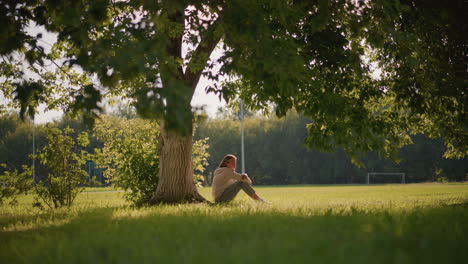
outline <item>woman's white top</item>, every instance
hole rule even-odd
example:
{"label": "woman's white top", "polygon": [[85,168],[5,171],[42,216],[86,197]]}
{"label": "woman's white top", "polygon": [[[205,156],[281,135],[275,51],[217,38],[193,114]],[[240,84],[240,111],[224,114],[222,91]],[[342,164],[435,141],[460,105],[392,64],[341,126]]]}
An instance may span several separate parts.
{"label": "woman's white top", "polygon": [[240,174],[227,167],[220,167],[215,170],[212,185],[212,194],[215,199],[221,195],[228,186],[236,182],[237,181],[242,181],[241,174]]}

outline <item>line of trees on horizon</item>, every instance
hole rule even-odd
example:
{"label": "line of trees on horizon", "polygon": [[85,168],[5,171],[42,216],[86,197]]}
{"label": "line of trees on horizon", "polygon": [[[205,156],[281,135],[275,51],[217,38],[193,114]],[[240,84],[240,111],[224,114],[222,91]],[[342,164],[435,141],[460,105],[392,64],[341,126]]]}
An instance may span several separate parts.
{"label": "line of trees on horizon", "polygon": [[[370,152],[360,160],[365,167],[357,167],[341,148],[337,148],[332,152],[322,152],[306,148],[303,144],[306,133],[306,124],[311,120],[294,112],[290,112],[285,118],[269,117],[248,113],[245,122],[245,163],[247,172],[257,185],[320,184],[356,184],[365,183],[367,172],[406,173],[406,183],[436,181],[465,181],[468,173],[468,159],[443,159],[444,148],[443,139],[432,139],[420,134],[411,136],[414,144],[403,147],[399,152],[400,163],[379,157],[376,153]],[[207,168],[203,173],[205,185],[210,185],[215,170],[223,156],[229,153],[236,155],[240,159],[240,123],[235,112],[219,112],[216,118],[199,118],[193,141],[209,138],[207,142],[209,155]],[[0,170],[13,169],[21,170],[22,165],[31,164],[30,156],[32,149],[32,122],[21,122],[15,113],[1,115],[0,122],[0,162],[7,164],[7,168],[0,168]],[[62,128],[69,126],[77,133],[88,130],[81,122],[65,118],[47,125]],[[36,125],[36,148],[42,148],[46,143],[44,125]],[[396,183],[401,182],[400,176],[373,176],[372,183]],[[102,149],[103,143],[90,131],[90,144],[85,148],[90,154],[96,149]],[[124,119],[136,118],[136,115],[127,109],[122,108],[112,114]]]}
{"label": "line of trees on horizon", "polygon": [[[265,117],[250,114],[245,120],[245,163],[246,171],[256,184],[265,185],[308,184],[357,184],[366,183],[367,172],[396,173],[394,172],[406,173],[406,183],[437,181],[466,181],[468,170],[468,159],[446,159],[442,157],[445,150],[443,139],[431,139],[424,135],[418,134],[412,136],[413,143],[402,148],[399,153],[399,162],[379,157],[375,152],[370,152],[360,159],[364,167],[357,167],[341,148],[335,148],[333,152],[323,152],[306,148],[303,143],[307,134],[306,126],[311,120],[294,112],[290,112],[285,118]],[[208,138],[210,156],[208,160],[209,164],[206,171],[212,173],[224,155],[229,153],[241,158],[240,135],[240,123],[236,115],[228,115],[224,114],[215,119],[209,119],[199,122],[194,138]],[[372,176],[371,181],[377,183],[401,183],[401,177],[387,175],[385,176]],[[212,175],[207,173],[206,178],[209,183]]]}

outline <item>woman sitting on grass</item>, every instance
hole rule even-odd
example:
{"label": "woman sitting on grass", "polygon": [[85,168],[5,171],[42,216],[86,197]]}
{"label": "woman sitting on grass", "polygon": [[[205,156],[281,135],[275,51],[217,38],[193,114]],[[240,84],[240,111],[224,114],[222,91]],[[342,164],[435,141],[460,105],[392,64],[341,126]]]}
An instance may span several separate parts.
{"label": "woman sitting on grass", "polygon": [[252,187],[252,182],[246,173],[240,174],[235,172],[237,159],[234,155],[230,155],[230,154],[225,156],[218,167],[215,171],[212,186],[212,194],[216,203],[228,202],[234,199],[237,194],[241,189],[248,195],[253,199],[258,201],[267,202],[261,198],[257,195],[255,191]]}

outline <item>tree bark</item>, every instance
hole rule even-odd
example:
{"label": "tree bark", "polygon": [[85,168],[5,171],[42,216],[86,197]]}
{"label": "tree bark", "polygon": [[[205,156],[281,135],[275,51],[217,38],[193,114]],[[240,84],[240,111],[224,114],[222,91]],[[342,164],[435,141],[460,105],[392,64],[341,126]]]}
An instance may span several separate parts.
{"label": "tree bark", "polygon": [[177,203],[186,202],[190,203],[207,202],[207,200],[202,196],[199,193],[193,179],[192,142],[192,136],[182,136],[172,132],[168,132],[162,125],[159,139],[160,155],[159,182],[156,190],[149,204],[170,203]]}

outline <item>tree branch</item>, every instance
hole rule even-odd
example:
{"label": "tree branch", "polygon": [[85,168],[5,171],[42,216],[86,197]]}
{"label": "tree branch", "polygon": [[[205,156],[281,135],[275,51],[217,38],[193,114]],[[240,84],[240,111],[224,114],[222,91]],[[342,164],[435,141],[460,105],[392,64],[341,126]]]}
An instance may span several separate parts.
{"label": "tree branch", "polygon": [[[67,76],[70,82],[70,83],[83,86],[86,85],[79,80],[77,81],[73,80],[73,77],[57,63],[51,58],[49,54],[47,54],[42,50],[39,49],[39,50],[43,56],[47,59],[53,64],[61,71]],[[43,67],[43,66],[39,64],[39,65],[47,71],[47,69]],[[31,66],[33,68],[34,68],[32,64]]]}
{"label": "tree branch", "polygon": [[209,58],[216,46],[219,42],[221,38],[220,36],[215,36],[215,31],[219,26],[221,17],[218,17],[216,21],[205,31],[201,33],[201,40],[199,44],[193,53],[189,63],[188,64],[184,76],[184,80],[192,89],[192,93],[194,92]]}

